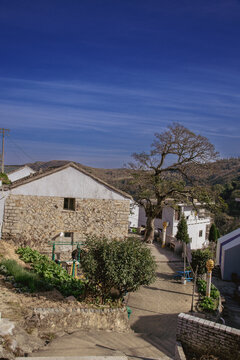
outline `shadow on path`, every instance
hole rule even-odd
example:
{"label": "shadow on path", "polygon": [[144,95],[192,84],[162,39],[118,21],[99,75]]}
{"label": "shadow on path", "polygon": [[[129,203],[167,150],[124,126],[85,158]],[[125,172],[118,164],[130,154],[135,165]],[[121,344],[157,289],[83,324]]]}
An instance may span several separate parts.
{"label": "shadow on path", "polygon": [[141,337],[169,357],[173,357],[175,352],[175,344],[177,321],[178,313],[174,314],[166,314],[145,316],[141,316],[131,327],[136,333],[141,333]]}
{"label": "shadow on path", "polygon": [[145,287],[148,289],[157,291],[161,291],[169,293],[173,293],[183,295],[192,297],[192,294],[190,294],[182,292],[173,291],[168,289],[166,289],[168,290],[155,287],[153,287],[147,286],[149,287]]}

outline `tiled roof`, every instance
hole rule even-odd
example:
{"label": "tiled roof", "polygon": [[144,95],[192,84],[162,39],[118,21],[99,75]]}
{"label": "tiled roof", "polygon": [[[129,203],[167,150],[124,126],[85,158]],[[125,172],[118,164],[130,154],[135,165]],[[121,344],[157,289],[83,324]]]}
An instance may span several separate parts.
{"label": "tiled roof", "polygon": [[21,168],[25,166],[23,165],[5,165],[4,167],[4,171],[7,175],[8,174]]}

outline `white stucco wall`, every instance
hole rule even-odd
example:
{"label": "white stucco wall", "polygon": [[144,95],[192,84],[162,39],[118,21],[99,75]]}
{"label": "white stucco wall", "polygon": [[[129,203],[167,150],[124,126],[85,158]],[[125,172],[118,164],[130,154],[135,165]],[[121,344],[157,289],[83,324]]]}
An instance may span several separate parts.
{"label": "white stucco wall", "polygon": [[35,173],[35,171],[29,167],[28,166],[24,166],[26,167],[20,168],[20,169],[8,174],[8,177],[11,182],[13,182],[17,180],[21,179],[30,175],[31,174]]}
{"label": "white stucco wall", "polygon": [[11,193],[15,195],[49,196],[63,197],[76,198],[88,199],[125,200],[131,200],[112,190],[106,186],[93,179],[89,176],[83,173],[72,167],[67,168],[62,170],[55,173],[49,175],[12,189]]}
{"label": "white stucco wall", "polygon": [[[139,218],[138,222],[139,226],[138,224],[139,228],[141,226],[146,226],[146,220],[147,220],[144,208],[141,205],[139,208]],[[155,219],[155,227],[156,229],[161,228],[161,219]]]}
{"label": "white stucco wall", "polygon": [[[206,235],[207,226],[211,225],[210,224],[210,218],[206,217],[207,218],[199,218],[195,211],[193,207],[189,206],[180,206],[180,213],[184,215],[186,219],[188,227],[188,233],[191,240],[190,246],[192,250],[199,249],[203,247],[203,246],[207,244]],[[163,209],[163,221],[168,221],[169,225],[167,229],[167,235],[175,237],[177,233],[178,220],[175,220],[175,210],[168,206]],[[201,230],[202,232],[202,236],[199,236]]]}
{"label": "white stucco wall", "polygon": [[137,228],[139,225],[138,226],[139,216],[139,206],[135,203],[132,201],[130,201],[130,208],[129,223],[129,227],[133,227]]}

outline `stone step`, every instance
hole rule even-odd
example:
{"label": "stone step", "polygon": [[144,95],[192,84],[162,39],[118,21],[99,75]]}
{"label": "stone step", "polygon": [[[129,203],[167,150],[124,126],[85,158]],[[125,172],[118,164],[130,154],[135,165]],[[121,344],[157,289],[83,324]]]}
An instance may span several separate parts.
{"label": "stone step", "polygon": [[[28,360],[126,360],[129,359],[125,356],[62,356],[64,357],[57,356],[48,356],[46,357],[27,357]],[[16,360],[26,360],[26,357],[17,357]]]}

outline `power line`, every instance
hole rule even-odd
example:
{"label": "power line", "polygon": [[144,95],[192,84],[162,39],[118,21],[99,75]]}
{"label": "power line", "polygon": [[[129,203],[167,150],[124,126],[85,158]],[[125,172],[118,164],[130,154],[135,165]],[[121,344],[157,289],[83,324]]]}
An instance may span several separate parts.
{"label": "power line", "polygon": [[24,155],[32,161],[35,162],[35,159],[33,158],[23,150],[23,148],[16,143],[13,139],[9,138],[10,142],[12,142]]}
{"label": "power line", "polygon": [[0,134],[2,134],[2,146],[1,161],[1,172],[4,173],[4,141],[5,135],[8,135],[10,131],[9,129],[1,128],[0,129]]}

